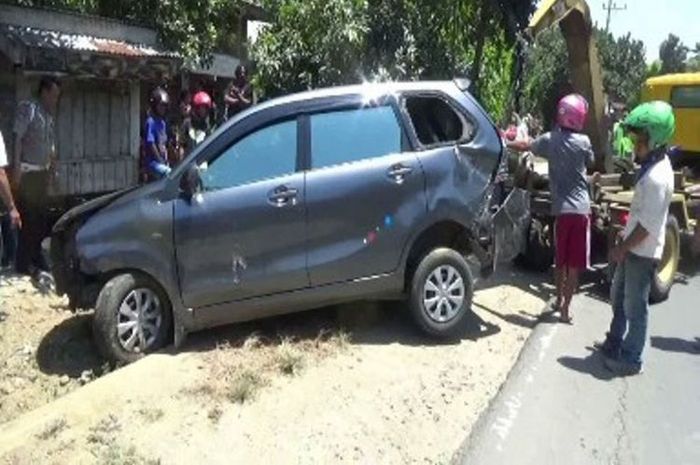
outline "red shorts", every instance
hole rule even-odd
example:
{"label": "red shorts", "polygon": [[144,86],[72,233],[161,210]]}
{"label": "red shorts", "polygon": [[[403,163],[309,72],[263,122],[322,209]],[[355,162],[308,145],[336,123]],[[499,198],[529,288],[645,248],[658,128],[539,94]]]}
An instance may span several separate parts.
{"label": "red shorts", "polygon": [[590,225],[588,216],[579,214],[562,214],[557,217],[555,227],[556,245],[555,243],[556,261],[556,267],[566,267],[581,270],[587,269],[589,265],[590,237]]}

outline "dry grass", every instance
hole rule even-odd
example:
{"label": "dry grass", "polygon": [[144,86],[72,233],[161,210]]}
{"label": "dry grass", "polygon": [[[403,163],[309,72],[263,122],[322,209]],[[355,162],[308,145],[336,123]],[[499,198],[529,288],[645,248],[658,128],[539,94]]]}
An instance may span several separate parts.
{"label": "dry grass", "polygon": [[138,412],[144,419],[150,423],[153,423],[159,420],[164,416],[165,412],[160,408],[151,408],[143,407]]}
{"label": "dry grass", "polygon": [[62,416],[51,420],[36,436],[39,440],[49,440],[54,438],[62,431],[67,427],[67,420]]}
{"label": "dry grass", "polygon": [[273,378],[280,374],[288,376],[300,375],[305,368],[325,358],[346,350],[350,342],[350,335],[342,330],[331,331],[322,329],[315,337],[300,339],[278,334],[275,338],[266,337],[259,333],[253,333],[236,342],[227,342],[220,344],[206,356],[207,376],[203,377],[207,381],[183,390],[184,394],[215,402],[218,405],[210,408],[208,416],[215,422],[220,418],[218,402],[225,401],[243,404],[254,399],[262,388],[270,384]]}
{"label": "dry grass", "polygon": [[237,373],[232,380],[228,390],[227,397],[230,401],[237,403],[244,403],[247,401],[254,399],[259,389],[267,384],[267,379],[255,371],[248,369],[246,369]]}

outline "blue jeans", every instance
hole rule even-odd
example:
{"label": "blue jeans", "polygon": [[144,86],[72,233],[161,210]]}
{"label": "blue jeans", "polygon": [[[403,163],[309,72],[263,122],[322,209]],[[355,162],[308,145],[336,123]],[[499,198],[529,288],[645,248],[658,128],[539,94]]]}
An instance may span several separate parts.
{"label": "blue jeans", "polygon": [[621,361],[640,366],[642,362],[641,356],[646,342],[649,307],[649,297],[652,280],[656,269],[657,262],[650,258],[642,257],[629,253],[621,264],[616,268],[611,289],[611,297],[613,312],[613,317],[608,335],[608,344],[614,348],[619,348]]}

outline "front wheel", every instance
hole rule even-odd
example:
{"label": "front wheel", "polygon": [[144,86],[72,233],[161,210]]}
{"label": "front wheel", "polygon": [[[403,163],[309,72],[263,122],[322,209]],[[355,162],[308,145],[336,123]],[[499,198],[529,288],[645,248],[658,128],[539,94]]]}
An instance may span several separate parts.
{"label": "front wheel", "polygon": [[100,293],[96,303],[93,325],[93,333],[96,344],[102,355],[112,362],[121,363],[131,363],[146,354],[162,348],[168,341],[172,324],[172,316],[170,303],[160,286],[151,279],[143,275],[132,273],[126,273],[116,276],[107,282]]}
{"label": "front wheel", "polygon": [[650,293],[650,303],[658,303],[667,299],[669,295],[674,282],[679,263],[681,242],[680,233],[680,228],[677,220],[674,215],[669,214],[666,226],[666,238],[661,259],[653,278]]}
{"label": "front wheel", "polygon": [[410,298],[410,308],[414,319],[423,331],[432,336],[451,338],[459,336],[471,308],[473,292],[473,278],[468,264],[463,256],[454,250],[446,248],[438,248],[425,255],[418,266],[412,278]]}

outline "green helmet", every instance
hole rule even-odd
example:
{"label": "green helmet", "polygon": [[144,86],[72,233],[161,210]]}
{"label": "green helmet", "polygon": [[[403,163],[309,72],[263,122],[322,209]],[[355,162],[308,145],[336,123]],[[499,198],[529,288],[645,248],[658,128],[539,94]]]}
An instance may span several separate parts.
{"label": "green helmet", "polygon": [[662,101],[653,101],[641,104],[632,110],[623,123],[627,130],[638,131],[643,131],[648,134],[650,141],[650,145],[652,149],[665,145],[672,139],[675,131],[675,119],[672,106],[667,103]]}

